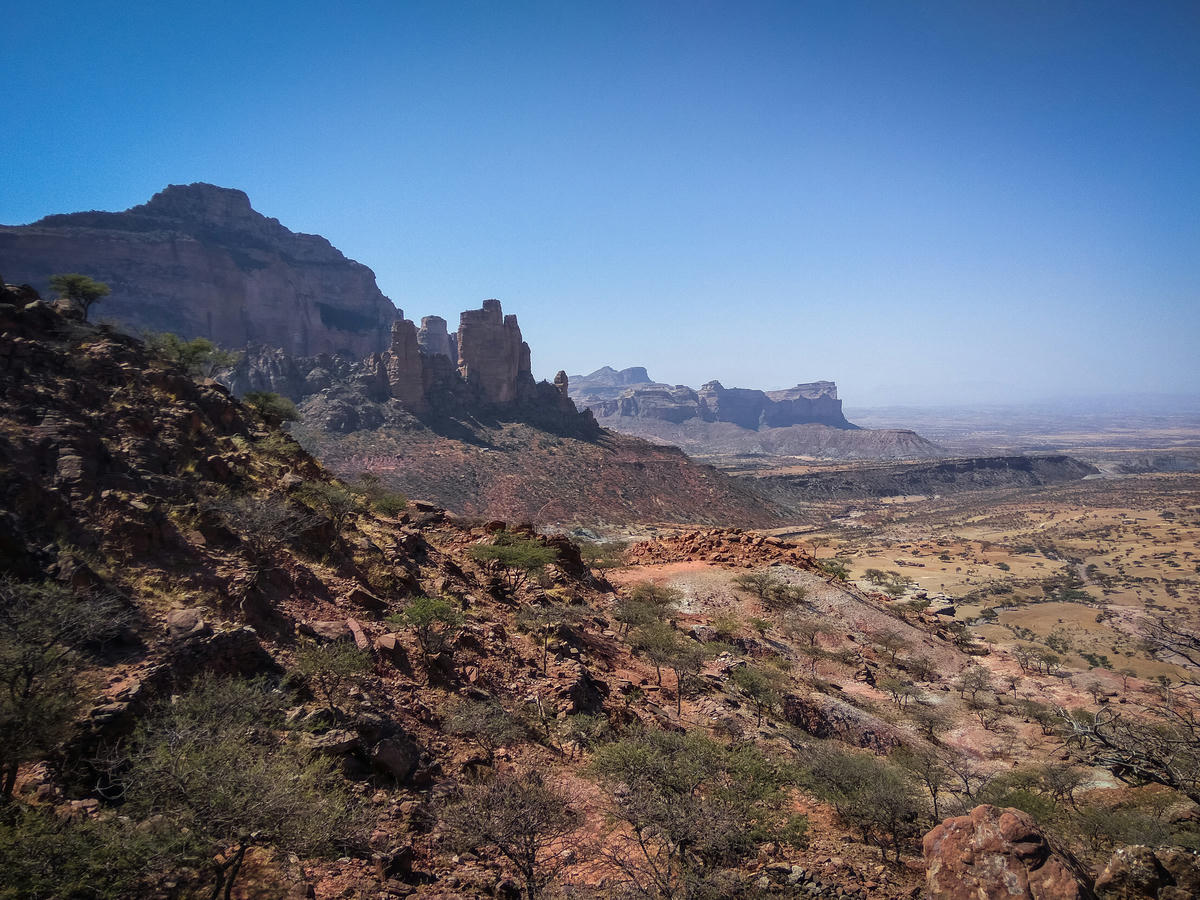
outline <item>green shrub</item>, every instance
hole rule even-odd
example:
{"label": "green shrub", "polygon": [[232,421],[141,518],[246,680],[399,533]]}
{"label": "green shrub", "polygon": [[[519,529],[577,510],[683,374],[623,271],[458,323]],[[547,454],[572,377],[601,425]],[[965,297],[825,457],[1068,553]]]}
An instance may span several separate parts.
{"label": "green shrub", "polygon": [[373,660],[370,653],[360,649],[351,641],[338,641],[325,645],[310,644],[300,648],[295,655],[295,671],[324,702],[334,720],[338,719],[343,711],[341,705],[347,698],[348,693],[373,667]]}
{"label": "green shrub", "polygon": [[274,426],[278,426],[285,422],[295,421],[299,420],[299,413],[293,401],[276,393],[271,392],[253,391],[245,394],[242,398],[242,402],[256,413],[267,423]]}
{"label": "green shrub", "polygon": [[158,815],[182,836],[187,834],[198,849],[196,863],[207,871],[214,884],[212,896],[229,895],[249,847],[266,840],[283,852],[306,856],[326,855],[359,842],[363,835],[362,819],[344,781],[334,773],[334,761],[305,750],[278,735],[285,695],[261,682],[204,677],[176,699],[160,702],[137,728],[121,773],[124,789],[123,813],[145,819]]}
{"label": "green shrub", "polygon": [[311,509],[328,517],[336,530],[340,533],[348,517],[359,509],[359,500],[349,491],[339,483],[310,480],[303,483],[293,491],[293,495]]}
{"label": "green shrub", "polygon": [[44,757],[70,735],[81,701],[78,677],[90,648],[120,632],[128,615],[117,600],[100,594],[77,594],[62,585],[25,583],[0,576],[0,803],[12,794],[19,765]]}
{"label": "green shrub", "polygon": [[394,617],[389,617],[389,621],[412,628],[426,658],[434,656],[449,648],[451,641],[461,627],[462,617],[449,601],[443,598],[432,598],[425,596],[418,596],[413,598],[401,614]]}
{"label": "green shrub", "polygon": [[78,304],[82,310],[84,321],[87,321],[91,306],[111,293],[110,287],[105,283],[96,281],[89,277],[78,273],[54,274],[50,279],[51,288],[57,292],[61,298],[68,299]]}
{"label": "green shrub", "polygon": [[596,748],[591,769],[614,790],[611,812],[628,830],[614,833],[612,850],[624,861],[624,871],[642,894],[649,896],[713,896],[722,873],[752,857],[758,846],[785,832],[787,820],[782,812],[790,779],[787,772],[751,745],[724,746],[698,732],[681,733],[650,730]]}
{"label": "green shrub", "polygon": [[877,846],[886,859],[889,849],[898,863],[901,851],[920,831],[918,820],[923,809],[915,787],[902,769],[876,757],[872,754],[826,747],[812,750],[807,776],[814,793],[820,798],[832,804],[844,823],[858,832],[863,842]]}
{"label": "green shrub", "polygon": [[835,558],[817,560],[818,567],[826,574],[831,576],[837,580],[844,581],[849,580],[849,571],[846,561]]}

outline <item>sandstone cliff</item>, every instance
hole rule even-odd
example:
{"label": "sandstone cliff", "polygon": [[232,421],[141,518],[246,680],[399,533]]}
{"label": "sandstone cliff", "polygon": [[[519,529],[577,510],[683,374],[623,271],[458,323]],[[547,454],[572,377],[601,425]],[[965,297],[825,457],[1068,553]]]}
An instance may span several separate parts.
{"label": "sandstone cliff", "polygon": [[122,212],[86,212],[49,216],[27,226],[0,226],[0,271],[8,281],[46,290],[51,274],[80,271],[109,284],[113,291],[98,315],[131,328],[174,332],[187,338],[207,337],[221,346],[239,348],[259,342],[302,356],[339,352],[361,357],[388,347],[388,328],[400,313],[379,290],[371,269],[346,257],[321,236],[295,233],[252,209],[246,193],[201,183],[169,186],[146,203]]}

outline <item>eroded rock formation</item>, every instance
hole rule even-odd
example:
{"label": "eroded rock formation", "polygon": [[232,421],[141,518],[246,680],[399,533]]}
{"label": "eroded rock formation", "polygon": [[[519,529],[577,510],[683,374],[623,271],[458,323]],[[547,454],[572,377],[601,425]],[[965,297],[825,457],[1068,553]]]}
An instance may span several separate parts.
{"label": "eroded rock formation", "polygon": [[522,385],[533,381],[530,369],[530,351],[528,345],[524,342],[515,315],[504,316],[500,302],[495,299],[484,300],[481,310],[464,311],[461,315],[457,340],[459,356],[458,363],[459,372],[483,402],[494,404],[509,404],[516,400]]}

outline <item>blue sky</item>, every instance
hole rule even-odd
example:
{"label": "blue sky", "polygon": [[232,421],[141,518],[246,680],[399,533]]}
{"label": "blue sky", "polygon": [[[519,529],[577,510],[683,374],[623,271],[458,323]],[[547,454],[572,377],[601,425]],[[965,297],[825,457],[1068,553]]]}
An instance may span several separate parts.
{"label": "blue sky", "polygon": [[0,75],[0,119],[5,127],[0,223],[23,223],[53,212],[128,208],[170,183],[205,181],[246,190],[256,208],[295,230],[319,233],[376,272],[380,286],[410,317],[455,314],[493,295],[519,316],[538,375],[645,364],[659,380],[772,388],[832,378],[852,405],[1200,389],[1200,4],[1193,2],[920,2],[454,2],[64,3],[48,0],[9,9]]}

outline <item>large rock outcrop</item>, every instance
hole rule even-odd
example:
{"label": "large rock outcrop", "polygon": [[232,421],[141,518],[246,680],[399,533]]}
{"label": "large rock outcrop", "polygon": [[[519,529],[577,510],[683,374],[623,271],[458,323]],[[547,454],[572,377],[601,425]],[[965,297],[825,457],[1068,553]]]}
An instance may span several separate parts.
{"label": "large rock outcrop", "polygon": [[296,233],[254,210],[244,192],[201,183],[169,186],[146,203],[122,212],[86,212],[48,216],[27,226],[0,226],[0,270],[8,281],[47,290],[51,274],[78,271],[109,284],[113,291],[96,314],[131,328],[173,332],[186,338],[205,337],[229,349],[261,344],[279,348],[296,357],[338,352],[360,357],[387,349],[391,322],[400,314],[380,291],[370,268],[347,258],[321,236]]}
{"label": "large rock outcrop", "polygon": [[1026,813],[1012,808],[1001,809],[982,804],[966,815],[947,819],[924,836],[923,847],[926,869],[926,896],[931,900],[978,900],[982,898],[1004,898],[1011,900],[1087,900],[1094,897],[1076,863],[1053,848],[1046,836]]}
{"label": "large rock outcrop", "polygon": [[457,339],[459,372],[484,403],[493,404],[509,404],[515,401],[522,386],[533,383],[529,347],[523,340],[515,315],[504,316],[499,300],[489,299],[484,301],[481,310],[464,311],[461,315]]}

